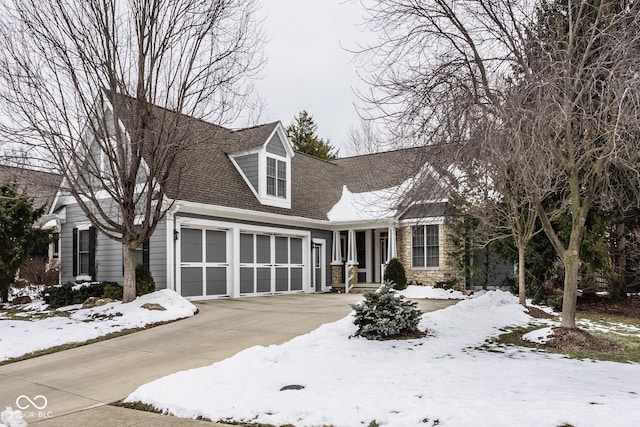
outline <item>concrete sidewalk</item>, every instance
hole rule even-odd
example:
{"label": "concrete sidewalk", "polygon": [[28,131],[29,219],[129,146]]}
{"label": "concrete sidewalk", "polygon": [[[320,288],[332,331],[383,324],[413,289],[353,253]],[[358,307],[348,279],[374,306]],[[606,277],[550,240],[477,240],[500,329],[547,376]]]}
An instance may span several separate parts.
{"label": "concrete sidewalk", "polygon": [[[46,407],[40,409],[33,407],[25,409],[25,419],[29,424],[43,427],[60,426],[161,426],[199,425],[201,422],[119,408],[103,406],[124,398],[139,386],[160,377],[182,370],[208,365],[229,357],[248,347],[259,345],[280,344],[316,328],[322,324],[340,319],[351,311],[350,304],[363,299],[361,294],[316,294],[247,298],[235,300],[219,300],[195,303],[201,312],[192,318],[93,344],[6,365],[0,367],[0,408],[11,406],[16,409],[16,399],[23,394],[40,407],[46,398]],[[456,301],[421,301],[422,311],[430,311],[450,305]],[[21,404],[29,403],[23,397]]]}

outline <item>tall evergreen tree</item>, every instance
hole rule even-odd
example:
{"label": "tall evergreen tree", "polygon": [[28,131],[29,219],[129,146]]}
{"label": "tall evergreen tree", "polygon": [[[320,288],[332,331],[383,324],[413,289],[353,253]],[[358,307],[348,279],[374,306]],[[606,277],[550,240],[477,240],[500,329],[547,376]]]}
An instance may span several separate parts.
{"label": "tall evergreen tree", "polygon": [[18,191],[15,184],[0,185],[0,296],[3,302],[7,302],[10,287],[13,283],[17,272],[22,263],[26,260],[30,252],[34,249],[44,247],[50,242],[51,236],[50,231],[34,227],[35,221],[41,217],[44,212],[44,207],[37,208],[33,206],[32,201]]}
{"label": "tall evergreen tree", "polygon": [[325,141],[316,134],[317,126],[313,118],[307,111],[303,110],[294,118],[294,122],[286,128],[287,134],[294,145],[295,150],[304,153],[326,160],[337,159],[338,151],[330,144],[329,140]]}

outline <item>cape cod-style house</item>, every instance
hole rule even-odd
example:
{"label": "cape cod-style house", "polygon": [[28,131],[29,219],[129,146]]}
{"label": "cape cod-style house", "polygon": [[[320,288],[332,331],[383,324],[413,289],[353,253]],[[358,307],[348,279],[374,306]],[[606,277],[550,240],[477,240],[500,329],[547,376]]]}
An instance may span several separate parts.
{"label": "cape cod-style house", "polygon": [[[430,170],[424,148],[407,149],[326,161],[294,151],[282,124],[278,122],[237,130],[227,129],[195,119],[191,119],[198,131],[216,135],[181,155],[188,166],[182,171],[174,189],[167,191],[172,207],[149,240],[138,249],[138,261],[149,266],[158,288],[169,288],[190,299],[230,298],[274,294],[326,292],[336,287],[349,291],[354,285],[381,283],[384,264],[395,256],[404,264],[408,280],[428,284],[455,276],[454,266],[448,255],[445,218],[450,212],[445,193],[438,183],[437,175]],[[62,282],[81,280],[123,281],[122,245],[97,233],[72,198],[61,189],[49,212],[58,227]]]}

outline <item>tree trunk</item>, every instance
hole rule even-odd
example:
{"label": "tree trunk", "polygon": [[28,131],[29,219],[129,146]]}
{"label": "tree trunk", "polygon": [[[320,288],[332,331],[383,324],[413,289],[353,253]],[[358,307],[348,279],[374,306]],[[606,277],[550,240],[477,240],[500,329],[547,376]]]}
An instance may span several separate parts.
{"label": "tree trunk", "polygon": [[524,245],[518,245],[518,284],[519,302],[522,306],[526,307],[526,298],[525,275],[525,249],[526,249]]}
{"label": "tree trunk", "polygon": [[578,251],[569,249],[571,250],[566,251],[563,261],[565,271],[564,284],[561,327],[570,328],[576,328],[575,318],[576,312],[578,281],[580,259]]}
{"label": "tree trunk", "polygon": [[123,296],[123,303],[127,303],[133,301],[136,297],[135,265],[135,249],[130,249],[128,244],[123,244],[124,264],[124,273]]}

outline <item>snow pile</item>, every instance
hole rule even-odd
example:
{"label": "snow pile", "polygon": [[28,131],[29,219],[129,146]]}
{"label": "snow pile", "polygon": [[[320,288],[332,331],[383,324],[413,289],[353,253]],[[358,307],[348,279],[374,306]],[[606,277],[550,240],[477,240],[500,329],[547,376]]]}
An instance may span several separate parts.
{"label": "snow pile", "polygon": [[409,285],[406,289],[398,291],[399,293],[407,298],[420,299],[464,299],[467,297],[462,292],[454,290],[447,290],[430,286]]}
{"label": "snow pile", "polygon": [[[278,346],[252,347],[224,361],[205,367],[177,373],[141,386],[125,400],[140,401],[182,417],[241,420],[273,424],[354,426],[367,425],[374,420],[381,426],[492,426],[501,425],[548,426],[568,424],[583,426],[635,426],[640,418],[640,365],[572,360],[526,348],[504,348],[494,345],[491,352],[477,348],[489,337],[499,335],[500,329],[512,325],[523,325],[532,321],[514,297],[506,292],[493,291],[472,299],[467,299],[445,309],[424,315],[420,326],[429,332],[426,338],[403,341],[370,341],[348,337],[356,331],[350,316]],[[279,391],[286,385],[302,385],[305,389]]]}
{"label": "snow pile", "polygon": [[[197,309],[194,305],[180,296],[172,290],[164,289],[137,298],[132,302],[125,304],[119,301],[107,304],[103,306],[87,309],[77,309],[77,306],[71,306],[75,311],[69,312],[69,317],[57,316],[32,321],[0,319],[0,361],[21,356],[32,352],[46,349],[64,344],[82,342],[112,333],[132,328],[140,328],[154,323],[170,321],[192,316],[196,313]],[[161,305],[165,310],[149,310],[141,307],[147,303],[153,303]]]}
{"label": "snow pile", "polygon": [[546,327],[539,329],[535,330],[523,335],[522,339],[530,342],[540,344],[544,344],[548,342],[553,336],[553,327]]}
{"label": "snow pile", "polygon": [[22,416],[22,412],[18,410],[14,410],[10,407],[6,407],[6,409],[0,413],[0,427],[26,427],[27,425]]}

